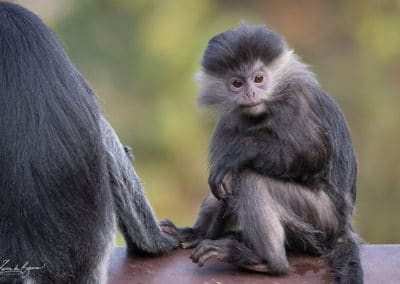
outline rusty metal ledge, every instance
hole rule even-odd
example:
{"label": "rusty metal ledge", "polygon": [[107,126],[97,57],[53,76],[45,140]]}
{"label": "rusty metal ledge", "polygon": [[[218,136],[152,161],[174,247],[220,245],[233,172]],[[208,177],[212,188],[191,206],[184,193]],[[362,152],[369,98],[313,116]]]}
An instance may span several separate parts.
{"label": "rusty metal ledge", "polygon": [[[114,248],[109,269],[109,283],[118,284],[132,283],[167,284],[178,284],[182,283],[195,284],[205,283],[210,284],[248,283],[255,284],[261,283],[265,284],[270,283],[278,284],[293,283],[330,283],[331,281],[328,268],[320,259],[302,256],[291,256],[289,259],[292,269],[289,275],[282,277],[274,277],[259,273],[250,272],[240,269],[228,264],[217,262],[206,263],[204,267],[199,267],[191,262],[189,257],[191,250],[178,250],[167,255],[159,257],[143,257],[127,258],[125,248],[121,247]],[[396,284],[400,283],[400,245],[364,245],[362,251],[362,262],[364,270],[364,279],[366,284]]]}

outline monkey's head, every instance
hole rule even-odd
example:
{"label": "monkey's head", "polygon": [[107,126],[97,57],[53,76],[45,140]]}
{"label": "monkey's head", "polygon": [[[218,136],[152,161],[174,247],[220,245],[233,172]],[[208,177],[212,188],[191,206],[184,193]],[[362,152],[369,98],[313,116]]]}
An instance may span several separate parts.
{"label": "monkey's head", "polygon": [[263,26],[251,26],[242,24],[239,28],[228,30],[214,37],[209,41],[202,60],[202,70],[197,76],[200,88],[200,93],[198,99],[200,105],[211,107],[225,112],[230,111],[238,111],[239,113],[251,116],[258,116],[266,111],[268,102],[271,98],[275,84],[275,74],[279,68],[276,63],[288,50],[284,41],[279,35]]}

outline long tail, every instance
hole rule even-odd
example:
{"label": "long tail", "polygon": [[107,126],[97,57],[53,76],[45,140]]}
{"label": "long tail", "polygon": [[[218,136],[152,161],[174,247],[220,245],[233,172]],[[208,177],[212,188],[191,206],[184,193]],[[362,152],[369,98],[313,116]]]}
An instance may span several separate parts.
{"label": "long tail", "polygon": [[350,231],[338,239],[333,248],[329,253],[325,255],[326,258],[329,264],[332,268],[334,275],[334,279],[336,283],[345,284],[363,284],[363,270],[361,265],[360,254],[360,245],[361,241],[357,234],[352,231]]}

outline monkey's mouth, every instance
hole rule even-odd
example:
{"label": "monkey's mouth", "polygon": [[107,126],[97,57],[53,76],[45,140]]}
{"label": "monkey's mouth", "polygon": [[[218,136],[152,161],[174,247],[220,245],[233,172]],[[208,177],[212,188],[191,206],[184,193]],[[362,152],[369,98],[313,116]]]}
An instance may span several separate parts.
{"label": "monkey's mouth", "polygon": [[265,104],[262,102],[256,102],[258,103],[249,104],[245,104],[240,106],[240,111],[246,115],[257,116],[265,112],[266,110]]}
{"label": "monkey's mouth", "polygon": [[241,103],[240,108],[246,109],[248,108],[252,108],[258,106],[262,104],[262,102],[253,102],[255,103],[242,104]]}

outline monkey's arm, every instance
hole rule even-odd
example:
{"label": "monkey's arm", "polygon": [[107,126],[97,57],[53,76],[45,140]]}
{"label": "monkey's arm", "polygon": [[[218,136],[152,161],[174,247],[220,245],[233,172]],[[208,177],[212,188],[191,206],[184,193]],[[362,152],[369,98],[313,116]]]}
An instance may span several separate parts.
{"label": "monkey's arm", "polygon": [[145,197],[141,183],[129,160],[128,156],[125,151],[116,134],[104,117],[101,119],[101,126],[103,138],[107,153],[108,165],[112,193],[114,198],[114,204],[121,232],[122,232],[127,243],[128,253],[133,254],[137,254],[142,252],[152,254],[159,254],[176,248],[179,244],[175,239],[162,232],[155,217],[150,205]]}
{"label": "monkey's arm", "polygon": [[283,103],[272,104],[273,114],[267,123],[268,127],[248,134],[249,144],[242,153],[242,162],[255,171],[263,175],[280,179],[305,183],[312,183],[317,178],[322,177],[329,163],[332,152],[332,142],[326,126],[328,124],[324,117],[319,98],[326,95],[316,86],[310,87],[304,87],[303,84],[295,84],[290,88],[291,92],[287,96]]}
{"label": "monkey's arm", "polygon": [[313,182],[314,179],[320,175],[328,164],[331,153],[330,145],[327,138],[323,133],[318,134],[320,138],[317,140],[310,139],[310,133],[303,129],[304,133],[295,133],[296,129],[290,134],[279,139],[275,137],[271,137],[267,139],[268,143],[254,146],[250,148],[241,155],[249,155],[243,157],[243,165],[245,165],[262,175],[280,179],[306,183]]}
{"label": "monkey's arm", "polygon": [[[282,126],[277,123],[275,133],[273,130],[259,129],[255,132],[241,133],[235,133],[226,129],[217,128],[211,147],[211,167],[209,181],[210,186],[213,193],[219,199],[224,197],[229,189],[226,185],[226,182],[235,171],[240,171],[244,169],[251,169],[262,175],[280,179],[300,182],[305,183],[313,182],[323,170],[328,163],[331,153],[331,148],[329,138],[320,126],[313,121],[303,120],[294,120],[293,123]],[[301,125],[304,123],[309,125]]]}

